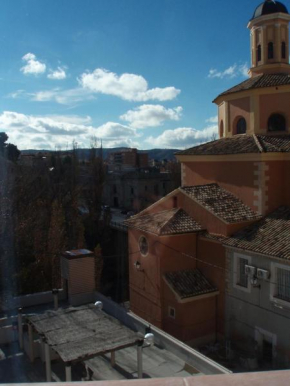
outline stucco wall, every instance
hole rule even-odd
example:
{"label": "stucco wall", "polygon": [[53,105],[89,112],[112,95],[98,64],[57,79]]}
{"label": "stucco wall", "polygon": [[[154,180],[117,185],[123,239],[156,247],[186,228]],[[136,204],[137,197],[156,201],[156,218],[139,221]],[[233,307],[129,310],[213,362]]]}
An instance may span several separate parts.
{"label": "stucco wall", "polygon": [[235,100],[231,100],[229,103],[229,130],[234,136],[236,133],[236,126],[238,119],[242,117],[245,118],[247,125],[247,133],[248,133],[250,126],[250,97],[246,97],[244,98],[240,98]]}
{"label": "stucco wall", "polygon": [[[273,358],[275,364],[281,364],[290,363],[290,349],[289,347],[290,335],[289,325],[290,321],[290,301],[288,306],[282,305],[274,299],[271,299],[271,286],[275,281],[272,264],[279,263],[290,267],[287,261],[279,259],[272,259],[254,254],[236,251],[228,250],[227,257],[228,279],[228,288],[226,296],[226,333],[233,343],[243,348],[248,356],[255,356],[259,357],[261,348],[258,343],[264,333],[273,337]],[[271,277],[267,280],[258,280],[255,286],[249,284],[249,291],[245,291],[239,287],[235,286],[235,280],[234,275],[235,269],[235,254],[240,254],[245,257],[250,259],[250,265],[267,270],[271,273]]]}
{"label": "stucco wall", "polygon": [[260,128],[259,132],[267,134],[268,120],[270,115],[274,113],[278,113],[284,115],[286,119],[286,125],[289,133],[290,121],[290,92],[286,93],[279,93],[277,92],[272,94],[262,95],[260,97]]}
{"label": "stucco wall", "polygon": [[217,329],[219,334],[224,335],[225,307],[225,267],[226,263],[225,258],[225,249],[220,243],[201,238],[200,237],[198,241],[198,255],[202,261],[198,260],[197,263],[197,267],[211,283],[217,287],[219,291],[219,294],[217,298],[217,312],[216,310],[217,324],[218,322]]}
{"label": "stucco wall", "polygon": [[254,182],[254,174],[253,163],[245,161],[243,162],[205,162],[185,163],[186,173],[186,178],[183,182],[183,186],[189,186],[202,185],[212,183],[217,183],[222,187],[241,199],[244,203],[254,209],[254,193],[255,189]]}
{"label": "stucco wall", "polygon": [[[157,240],[159,239],[155,236],[146,234],[137,230],[130,229],[128,233],[129,239],[129,275],[130,297],[130,304],[133,312],[157,326],[161,327],[161,312],[160,289],[160,280],[159,257],[155,252]],[[143,257],[139,251],[139,240],[141,236],[145,236],[148,240],[149,248],[147,256]],[[141,265],[141,270],[137,270],[134,264],[137,260]]]}
{"label": "stucco wall", "polygon": [[[215,338],[216,326],[216,297],[212,296],[204,299],[196,300],[186,303],[178,303],[173,293],[167,285],[165,284],[163,292],[163,329],[170,334],[179,339],[185,342],[192,342],[198,338],[199,342],[201,337],[205,338],[207,337],[211,340]],[[169,317],[169,307],[173,307],[175,310],[175,318]]]}

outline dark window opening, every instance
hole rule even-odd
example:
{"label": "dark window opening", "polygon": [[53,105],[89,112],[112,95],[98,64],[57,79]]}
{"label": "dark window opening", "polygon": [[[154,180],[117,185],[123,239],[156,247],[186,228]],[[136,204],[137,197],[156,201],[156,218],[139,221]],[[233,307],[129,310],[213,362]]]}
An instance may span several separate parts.
{"label": "dark window opening", "polygon": [[238,268],[238,275],[239,273],[238,281],[238,285],[243,287],[246,288],[248,287],[248,276],[246,275],[245,268],[247,264],[248,266],[248,260],[243,258],[241,258],[239,259]]}
{"label": "dark window opening", "polygon": [[237,123],[236,132],[236,134],[245,134],[247,129],[247,127],[246,120],[244,118],[240,118]]}
{"label": "dark window opening", "polygon": [[271,42],[269,42],[268,45],[268,59],[273,59],[274,57],[274,44]]}
{"label": "dark window opening", "polygon": [[177,198],[175,195],[173,198],[173,208],[177,208]]}
{"label": "dark window opening", "polygon": [[135,194],[134,193],[134,189],[135,188],[131,187],[131,195]]}
{"label": "dark window opening", "polygon": [[142,255],[145,256],[148,254],[148,243],[147,239],[143,236],[139,239],[139,249]]}
{"label": "dark window opening", "polygon": [[261,45],[258,45],[257,50],[257,60],[258,62],[261,61]]}
{"label": "dark window opening", "polygon": [[268,122],[268,131],[272,132],[273,131],[285,131],[286,129],[286,121],[284,116],[280,114],[272,114],[269,119]]}
{"label": "dark window opening", "polygon": [[282,43],[281,51],[282,59],[286,59],[286,44],[287,43],[283,42]]}
{"label": "dark window opening", "polygon": [[170,317],[175,319],[175,309],[171,307],[169,307],[169,315]]}
{"label": "dark window opening", "polygon": [[117,189],[116,185],[113,185],[113,193],[116,194],[117,194]]}

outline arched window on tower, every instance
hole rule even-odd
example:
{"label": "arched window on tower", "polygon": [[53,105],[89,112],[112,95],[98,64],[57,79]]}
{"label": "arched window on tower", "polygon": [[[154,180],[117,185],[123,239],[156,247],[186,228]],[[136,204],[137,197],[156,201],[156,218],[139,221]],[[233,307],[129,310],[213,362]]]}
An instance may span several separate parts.
{"label": "arched window on tower", "polygon": [[223,138],[224,136],[224,127],[223,120],[221,120],[220,125],[219,132],[220,138]]}
{"label": "arched window on tower", "polygon": [[257,48],[257,62],[260,62],[261,60],[261,45],[259,44]]}
{"label": "arched window on tower", "polygon": [[286,121],[284,116],[280,114],[275,113],[270,116],[268,120],[268,131],[270,132],[285,131],[286,129]]}
{"label": "arched window on tower", "polygon": [[274,46],[273,42],[269,42],[268,45],[268,59],[273,59],[274,57]]}
{"label": "arched window on tower", "polygon": [[236,129],[236,134],[245,134],[247,129],[247,126],[245,118],[241,117],[237,122]]}
{"label": "arched window on tower", "polygon": [[286,59],[286,44],[287,43],[283,42],[282,41],[281,52],[282,59]]}

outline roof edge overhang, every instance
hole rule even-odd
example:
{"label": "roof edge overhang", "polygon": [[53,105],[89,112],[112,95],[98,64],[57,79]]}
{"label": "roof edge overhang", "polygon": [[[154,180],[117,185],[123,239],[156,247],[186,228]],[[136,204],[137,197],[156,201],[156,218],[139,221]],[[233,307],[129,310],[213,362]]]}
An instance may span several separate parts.
{"label": "roof edge overhang", "polygon": [[217,290],[203,294],[189,297],[185,298],[181,298],[179,294],[177,293],[169,282],[166,278],[165,275],[163,275],[163,279],[175,296],[177,301],[181,304],[185,304],[191,302],[201,300],[219,295],[220,292]]}
{"label": "roof edge overhang", "polygon": [[289,22],[290,20],[290,14],[288,14],[281,12],[275,12],[277,13],[272,13],[253,18],[248,22],[247,27],[249,29],[250,29],[256,24],[261,22],[262,23],[266,21],[270,21],[274,19],[281,19]]}
{"label": "roof edge overhang", "polygon": [[222,243],[223,246],[227,249],[233,250],[234,251],[241,252],[259,257],[261,257],[265,258],[266,257],[270,259],[279,261],[280,262],[282,261],[286,263],[284,264],[290,265],[290,259],[288,260],[284,258],[281,258],[277,256],[266,254],[250,250],[250,249],[241,248],[229,245],[225,244],[227,243]]}
{"label": "roof edge overhang", "polygon": [[290,153],[280,152],[270,152],[268,153],[248,153],[232,154],[210,155],[176,155],[177,159],[181,162],[230,162],[228,161],[237,162],[252,162],[275,161],[290,161]]}
{"label": "roof edge overhang", "polygon": [[[221,103],[228,102],[238,99],[239,97],[243,98],[258,95],[264,95],[268,94],[290,92],[290,84],[283,84],[278,86],[268,86],[253,88],[242,90],[230,92],[225,91],[224,93],[218,95],[212,102],[219,106],[223,104]],[[262,71],[265,67],[265,69],[277,68],[278,65],[281,68],[285,68],[287,71],[286,75],[290,75],[288,73],[290,69],[290,65],[287,63],[273,63],[265,65],[250,68],[248,72],[254,72],[255,68]],[[273,74],[266,74],[260,73],[262,74],[256,74],[255,77],[260,77],[263,75],[275,75]],[[244,81],[231,88],[231,89],[250,79],[250,77]],[[283,73],[279,73],[278,75],[283,75]]]}

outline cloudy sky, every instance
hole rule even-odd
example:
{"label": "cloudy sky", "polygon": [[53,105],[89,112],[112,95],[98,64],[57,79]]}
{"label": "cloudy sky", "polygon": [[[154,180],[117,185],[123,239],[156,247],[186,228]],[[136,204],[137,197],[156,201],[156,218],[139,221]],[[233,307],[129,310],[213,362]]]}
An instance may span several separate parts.
{"label": "cloudy sky", "polygon": [[217,108],[211,102],[219,93],[246,79],[249,62],[249,33],[246,26],[259,2],[247,0],[237,2],[223,0],[92,0],[0,0],[0,130],[8,133],[10,142],[17,144],[20,149],[41,149],[70,148],[74,139],[80,147],[88,147],[93,136],[102,141],[104,147],[127,146],[143,149],[156,148],[186,148],[210,139],[217,133]]}

